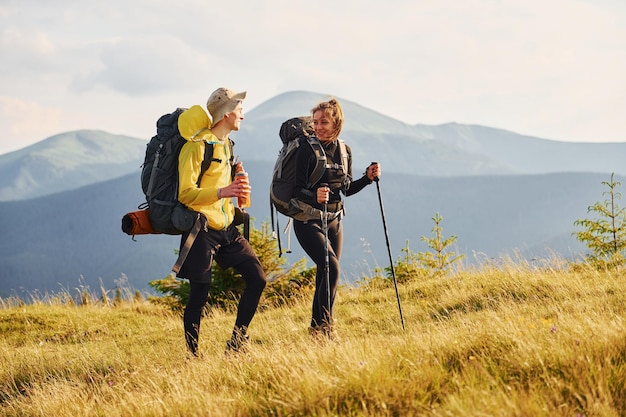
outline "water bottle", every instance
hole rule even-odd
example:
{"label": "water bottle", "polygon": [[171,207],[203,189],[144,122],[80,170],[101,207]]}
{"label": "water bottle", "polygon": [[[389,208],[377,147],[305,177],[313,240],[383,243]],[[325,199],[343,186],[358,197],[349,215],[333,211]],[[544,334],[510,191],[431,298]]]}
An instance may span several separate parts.
{"label": "water bottle", "polygon": [[[243,197],[238,197],[237,200],[237,204],[239,208],[245,208],[250,207],[251,203],[251,197],[249,192]],[[235,174],[236,178],[241,177],[245,177],[245,182],[248,182],[248,173],[243,170],[243,168],[239,168]],[[238,166],[241,167],[241,165]]]}

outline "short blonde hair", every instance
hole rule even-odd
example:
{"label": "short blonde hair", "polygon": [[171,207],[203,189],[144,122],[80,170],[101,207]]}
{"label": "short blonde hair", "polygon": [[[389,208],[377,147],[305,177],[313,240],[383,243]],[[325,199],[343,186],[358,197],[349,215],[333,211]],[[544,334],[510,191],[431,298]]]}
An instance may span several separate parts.
{"label": "short blonde hair", "polygon": [[339,135],[342,129],[344,118],[343,110],[338,100],[331,96],[329,100],[320,102],[310,110],[312,115],[319,111],[323,112],[324,115],[330,118],[333,122],[334,126],[334,130],[332,133],[332,140],[336,139]]}

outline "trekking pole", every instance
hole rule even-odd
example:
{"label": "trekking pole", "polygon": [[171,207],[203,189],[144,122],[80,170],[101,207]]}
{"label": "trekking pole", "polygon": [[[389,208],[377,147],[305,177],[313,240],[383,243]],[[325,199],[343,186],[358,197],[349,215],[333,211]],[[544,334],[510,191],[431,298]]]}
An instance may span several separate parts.
{"label": "trekking pole", "polygon": [[[322,223],[322,227],[324,232],[324,245],[325,267],[324,274],[325,272],[325,280],[327,296],[327,313],[326,311],[329,326],[331,323],[331,311],[330,313],[331,307],[330,282],[329,271],[329,251],[328,246],[329,242],[328,235],[328,222],[327,218],[328,210],[328,204],[327,200],[324,204]],[[328,187],[329,185],[325,183],[321,183],[319,187]]]}
{"label": "trekking pole", "polygon": [[[390,264],[391,271],[394,284],[397,301],[403,331],[405,330],[405,326],[399,294],[391,250],[389,240],[382,199],[380,189],[379,182],[379,178],[375,176],[374,180],[376,184],[381,213],[386,242]],[[370,166],[377,163],[378,162],[372,162]]]}

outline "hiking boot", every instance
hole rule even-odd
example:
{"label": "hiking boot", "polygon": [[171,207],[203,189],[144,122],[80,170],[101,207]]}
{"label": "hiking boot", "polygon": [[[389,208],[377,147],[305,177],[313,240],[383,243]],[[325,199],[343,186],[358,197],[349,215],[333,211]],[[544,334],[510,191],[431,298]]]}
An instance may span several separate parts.
{"label": "hiking boot", "polygon": [[187,361],[191,361],[196,360],[203,359],[203,355],[201,353],[197,352],[195,352],[187,351],[186,358]]}
{"label": "hiking boot", "polygon": [[321,340],[325,339],[330,340],[336,340],[336,334],[333,326],[326,323],[318,326],[311,326],[308,330],[310,335],[315,338]]}
{"label": "hiking boot", "polygon": [[225,354],[234,353],[239,353],[247,351],[247,346],[249,342],[249,337],[245,330],[246,329],[235,329],[232,334],[231,339],[226,342]]}

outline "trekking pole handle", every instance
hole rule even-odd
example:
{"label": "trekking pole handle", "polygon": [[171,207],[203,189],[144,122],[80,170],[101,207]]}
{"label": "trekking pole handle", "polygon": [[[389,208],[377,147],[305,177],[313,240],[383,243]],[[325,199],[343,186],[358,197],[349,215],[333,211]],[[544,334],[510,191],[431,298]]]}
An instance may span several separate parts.
{"label": "trekking pole handle", "polygon": [[[372,161],[368,167],[369,168],[370,166],[378,164],[378,162],[374,161],[373,162]],[[375,178],[374,176],[374,181],[377,182],[379,181],[379,177],[377,175]]]}
{"label": "trekking pole handle", "polygon": [[[320,183],[318,188],[330,188],[328,183]],[[326,203],[328,202],[324,203],[324,204],[328,204]],[[332,193],[332,191],[329,192]]]}

